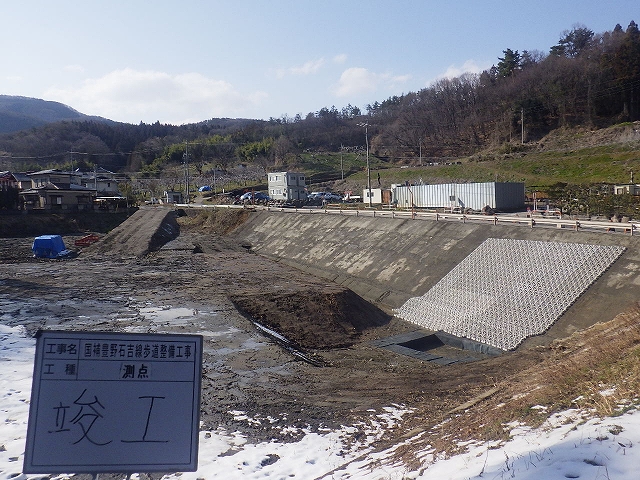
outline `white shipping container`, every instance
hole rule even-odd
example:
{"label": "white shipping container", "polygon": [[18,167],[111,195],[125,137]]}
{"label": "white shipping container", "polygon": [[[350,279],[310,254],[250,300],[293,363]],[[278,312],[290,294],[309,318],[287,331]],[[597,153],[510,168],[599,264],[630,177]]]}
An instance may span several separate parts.
{"label": "white shipping container", "polygon": [[498,210],[515,210],[524,208],[525,194],[524,183],[508,182],[487,182],[481,183],[423,185],[403,186],[396,186],[393,190],[393,203],[400,208],[430,208],[482,210],[486,206]]}

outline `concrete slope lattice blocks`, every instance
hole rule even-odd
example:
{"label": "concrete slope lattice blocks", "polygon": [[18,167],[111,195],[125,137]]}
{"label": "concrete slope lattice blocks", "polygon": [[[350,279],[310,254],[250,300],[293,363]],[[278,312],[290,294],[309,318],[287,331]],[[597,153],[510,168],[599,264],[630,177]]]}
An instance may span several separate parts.
{"label": "concrete slope lattice blocks", "polygon": [[624,252],[625,247],[537,241],[488,238],[423,296],[411,298],[395,311],[398,317],[434,331],[440,330],[453,335],[470,339],[504,350],[514,349],[528,337],[544,333],[571,305]]}

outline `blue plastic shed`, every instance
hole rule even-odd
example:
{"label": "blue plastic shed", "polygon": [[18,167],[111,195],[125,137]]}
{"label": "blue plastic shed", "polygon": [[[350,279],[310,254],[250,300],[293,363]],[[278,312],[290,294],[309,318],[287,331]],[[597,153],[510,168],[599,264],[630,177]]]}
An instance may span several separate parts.
{"label": "blue plastic shed", "polygon": [[66,255],[70,253],[66,248],[60,235],[42,235],[34,239],[32,249],[35,257],[40,258],[58,258]]}

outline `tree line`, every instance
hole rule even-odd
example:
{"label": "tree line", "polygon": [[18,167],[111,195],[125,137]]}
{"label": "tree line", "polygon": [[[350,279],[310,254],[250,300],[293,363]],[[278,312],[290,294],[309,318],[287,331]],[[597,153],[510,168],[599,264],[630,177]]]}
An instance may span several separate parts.
{"label": "tree line", "polygon": [[618,123],[640,120],[640,30],[632,20],[626,29],[617,24],[613,30],[597,34],[584,26],[576,26],[562,33],[557,44],[551,46],[548,52],[505,49],[492,67],[478,74],[467,73],[455,78],[442,78],[426,88],[367,105],[364,112],[350,104],[343,108],[325,107],[303,116],[271,118],[267,121],[246,119],[213,119],[195,124],[179,126],[143,123],[136,125],[94,121],[74,121],[53,123],[37,128],[0,136],[0,161],[6,168],[8,160],[26,170],[59,165],[87,168],[97,164],[113,170],[133,171],[150,176],[158,175],[166,165],[176,165],[188,158],[198,168],[208,163],[223,167],[231,164],[252,163],[269,168],[294,168],[302,152],[337,152],[346,146],[364,146],[365,136],[361,123],[367,122],[371,153],[392,162],[400,162],[407,158],[464,156],[489,147],[511,142],[536,141],[553,129],[573,126],[602,127]]}
{"label": "tree line", "polygon": [[439,80],[430,87],[372,107],[369,113],[386,126],[378,141],[382,145],[415,150],[420,147],[431,156],[468,154],[480,148],[513,141],[524,141],[537,140],[555,128],[580,125],[598,127],[640,119],[640,32],[636,23],[632,21],[625,31],[619,24],[611,31],[597,35],[582,25],[563,33],[559,41],[546,54],[538,51],[517,51],[507,48],[493,67],[479,74],[465,74],[457,78]]}

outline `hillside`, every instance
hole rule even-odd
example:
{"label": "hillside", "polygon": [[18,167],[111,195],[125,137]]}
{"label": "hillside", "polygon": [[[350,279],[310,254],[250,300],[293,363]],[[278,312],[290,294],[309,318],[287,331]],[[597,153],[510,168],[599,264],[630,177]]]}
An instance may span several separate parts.
{"label": "hillside", "polygon": [[45,125],[49,123],[65,120],[78,120],[97,119],[100,117],[92,117],[83,114],[66,105],[57,102],[19,96],[0,95],[0,133],[9,133]]}
{"label": "hillside", "polygon": [[[627,122],[599,129],[580,127],[555,129],[538,141],[506,143],[496,147],[483,149],[472,155],[452,158],[425,158],[422,162],[416,157],[404,160],[402,164],[383,161],[376,157],[372,157],[371,183],[373,188],[389,188],[394,184],[425,184],[505,181],[524,182],[527,195],[537,192],[537,199],[547,200],[567,213],[588,215],[626,215],[638,218],[638,199],[632,195],[611,195],[613,185],[637,181],[640,170],[640,122]],[[330,189],[336,191],[352,191],[358,195],[367,184],[367,174],[362,167],[342,180],[323,181],[314,186],[314,190]],[[340,160],[337,154],[330,161],[328,155],[323,156],[325,164],[331,161],[335,168],[340,169]]]}

